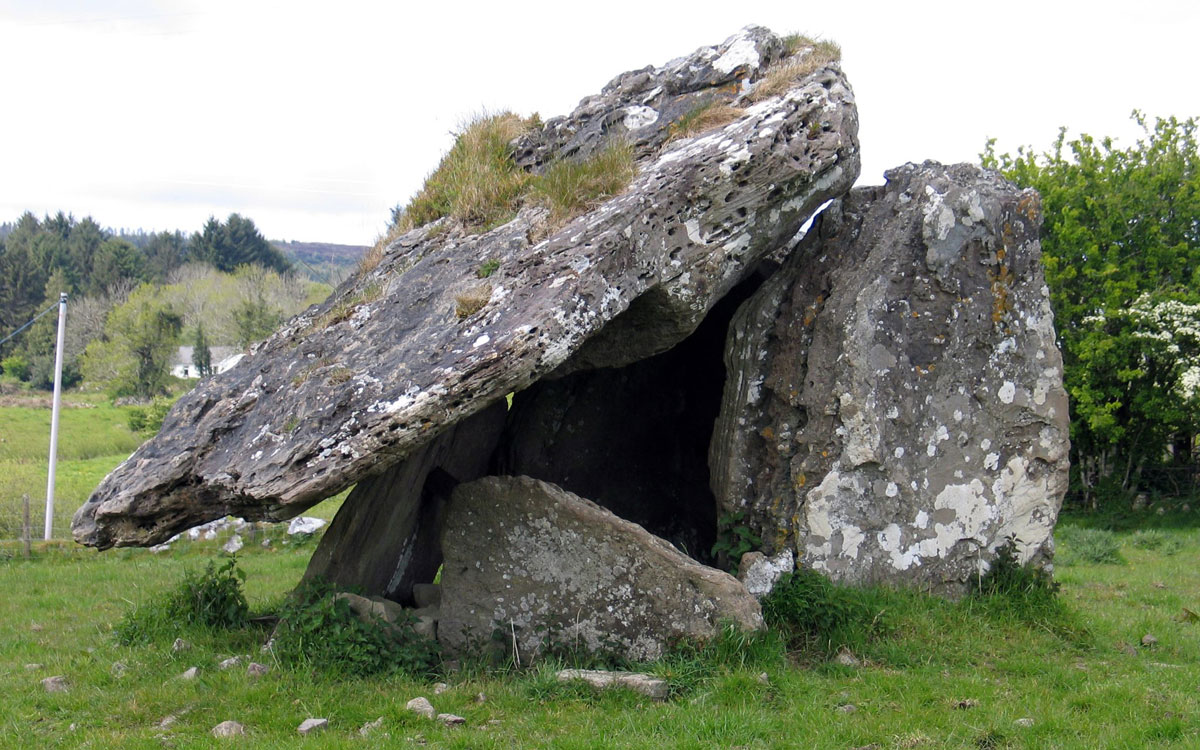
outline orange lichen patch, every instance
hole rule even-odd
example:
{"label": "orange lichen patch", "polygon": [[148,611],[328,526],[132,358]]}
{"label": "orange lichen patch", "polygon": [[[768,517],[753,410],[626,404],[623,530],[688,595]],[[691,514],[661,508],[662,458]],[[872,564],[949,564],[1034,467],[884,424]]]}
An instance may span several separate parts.
{"label": "orange lichen patch", "polygon": [[795,486],[797,489],[801,488],[805,486],[807,481],[806,474],[804,473],[799,473],[795,479]]}
{"label": "orange lichen patch", "polygon": [[993,302],[991,319],[994,324],[1000,323],[1008,313],[1012,311],[1013,307],[1010,295],[1010,288],[1014,278],[1008,266],[1002,264],[997,272],[989,273],[993,298]]}
{"label": "orange lichen patch", "polygon": [[1017,210],[1027,219],[1032,222],[1036,222],[1040,214],[1040,197],[1035,193],[1030,193],[1023,196],[1017,204]]}
{"label": "orange lichen patch", "polygon": [[759,434],[766,440],[775,440],[775,434],[773,428],[768,426],[761,430]]}

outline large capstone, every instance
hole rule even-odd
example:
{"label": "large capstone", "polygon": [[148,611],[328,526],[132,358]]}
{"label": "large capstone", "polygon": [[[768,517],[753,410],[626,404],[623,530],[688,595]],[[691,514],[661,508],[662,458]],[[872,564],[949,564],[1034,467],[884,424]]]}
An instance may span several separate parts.
{"label": "large capstone", "polygon": [[[859,174],[857,115],[851,90],[836,63],[798,76],[781,93],[753,103],[746,97],[786,50],[780,37],[753,26],[715,47],[706,47],[666,65],[621,76],[596,96],[513,145],[515,161],[534,172],[557,160],[584,157],[617,137],[633,144],[638,173],[624,191],[559,227],[547,223],[547,209],[526,205],[511,222],[481,234],[470,234],[447,218],[416,228],[388,245],[379,264],[346,281],[327,301],[301,314],[264,342],[254,345],[237,366],[201,383],[172,408],[160,432],[106,478],[72,520],[75,539],[91,546],[154,545],[191,526],[230,514],[253,519],[285,519],[361,480],[378,477],[452,426],[548,374],[624,365],[668,350],[693,332],[714,305],[755,270],[762,259],[788,245],[820,204],[845,192]],[[680,130],[679,120],[709,103],[732,106],[733,120],[697,135]]]}
{"label": "large capstone", "polygon": [[1044,563],[1053,551],[1051,534],[1067,483],[1068,411],[1050,307],[1040,264],[1038,195],[968,165],[944,166],[929,162],[890,170],[885,187],[855,189],[827,209],[786,264],[736,313],[726,350],[729,375],[710,454],[714,493],[723,513],[741,512],[761,535],[766,553],[794,548],[798,563],[848,583],[902,583],[955,594],[993,559],[997,548],[1011,540],[1021,562]]}
{"label": "large capstone", "polygon": [[661,656],[669,644],[685,639],[708,640],[728,621],[747,631],[764,627],[759,604],[735,577],[696,562],[665,541],[589,501],[546,482],[525,477],[488,477],[456,487],[448,508],[443,537],[442,603],[438,639],[451,653],[474,649],[493,640],[511,647],[515,641],[518,658],[536,658],[547,640],[634,660],[651,660]]}

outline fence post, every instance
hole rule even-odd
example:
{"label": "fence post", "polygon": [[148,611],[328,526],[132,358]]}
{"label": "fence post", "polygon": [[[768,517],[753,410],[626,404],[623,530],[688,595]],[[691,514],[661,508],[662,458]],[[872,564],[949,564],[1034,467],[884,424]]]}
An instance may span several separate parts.
{"label": "fence post", "polygon": [[27,560],[31,554],[31,536],[32,532],[30,518],[30,498],[27,492],[22,497],[23,503],[23,518],[22,537],[24,549],[24,556]]}

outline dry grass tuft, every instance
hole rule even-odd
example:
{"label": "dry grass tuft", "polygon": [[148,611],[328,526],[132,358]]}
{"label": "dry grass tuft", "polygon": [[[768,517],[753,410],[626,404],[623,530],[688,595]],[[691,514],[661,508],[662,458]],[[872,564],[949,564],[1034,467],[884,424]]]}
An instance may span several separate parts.
{"label": "dry grass tuft", "polygon": [[516,165],[511,156],[510,142],[532,127],[532,120],[526,120],[510,112],[494,115],[482,115],[466,126],[458,136],[454,145],[428,179],[422,189],[399,214],[394,226],[403,232],[449,215],[468,228],[484,230],[508,221],[519,207],[521,197],[531,176]]}
{"label": "dry grass tuft", "polygon": [[783,93],[789,89],[795,81],[831,63],[841,60],[841,49],[836,43],[826,40],[814,40],[809,37],[797,34],[784,37],[786,57],[770,67],[755,87],[745,97],[747,102],[754,103]]}
{"label": "dry grass tuft", "polygon": [[486,283],[467,290],[455,297],[457,318],[461,320],[471,316],[482,309],[490,299],[492,291],[491,283]]}
{"label": "dry grass tuft", "polygon": [[710,100],[699,105],[688,111],[678,120],[670,125],[666,142],[695,135],[732,122],[740,117],[744,111],[740,109],[721,102]]}

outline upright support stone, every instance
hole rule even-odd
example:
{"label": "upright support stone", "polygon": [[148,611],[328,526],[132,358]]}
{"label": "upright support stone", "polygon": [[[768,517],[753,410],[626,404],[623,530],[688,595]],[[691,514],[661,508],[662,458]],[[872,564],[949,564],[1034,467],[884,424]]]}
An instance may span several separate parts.
{"label": "upright support stone", "polygon": [[400,463],[377,476],[361,481],[351,492],[315,551],[305,573],[305,579],[321,578],[341,588],[357,590],[367,596],[382,596],[406,604],[412,604],[412,585],[432,581],[441,562],[440,535],[444,506],[455,483],[484,476],[506,417],[506,403],[502,400],[450,429]]}
{"label": "upright support stone", "polygon": [[891,170],[886,186],[857,189],[830,205],[786,264],[739,311],[730,329],[726,353],[729,375],[710,454],[714,492],[723,511],[745,511],[769,553],[794,547],[798,563],[852,583],[888,582],[956,593],[993,558],[996,548],[1012,538],[1022,561],[1046,562],[1054,549],[1051,534],[1067,483],[1068,411],[1052,317],[1040,263],[1038,195],[968,165],[944,166],[928,162]]}

